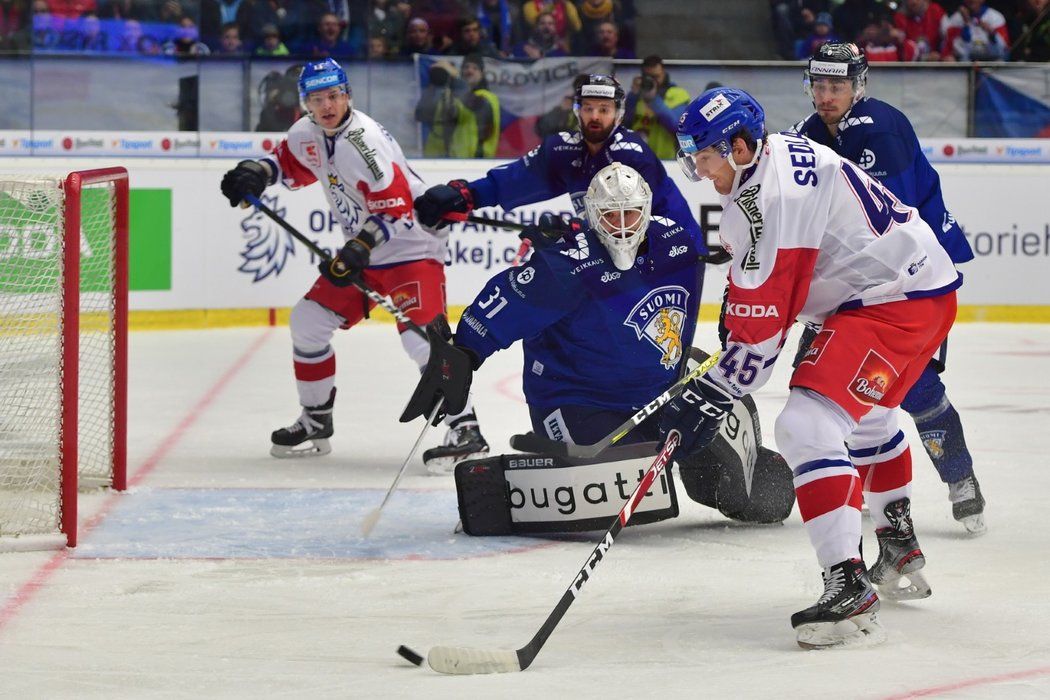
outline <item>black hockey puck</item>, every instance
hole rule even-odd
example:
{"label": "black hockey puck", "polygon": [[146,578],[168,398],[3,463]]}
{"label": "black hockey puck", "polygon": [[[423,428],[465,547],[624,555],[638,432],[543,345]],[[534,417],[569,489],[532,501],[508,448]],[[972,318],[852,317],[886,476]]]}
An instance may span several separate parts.
{"label": "black hockey puck", "polygon": [[425,658],[411,649],[404,645],[400,645],[397,650],[397,652],[400,656],[417,666],[421,666]]}

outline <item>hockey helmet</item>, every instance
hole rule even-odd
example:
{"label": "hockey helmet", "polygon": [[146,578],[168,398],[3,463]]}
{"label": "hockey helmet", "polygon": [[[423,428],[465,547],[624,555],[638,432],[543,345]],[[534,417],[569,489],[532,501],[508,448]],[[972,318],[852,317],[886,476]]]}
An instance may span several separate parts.
{"label": "hockey helmet", "polygon": [[589,222],[608,252],[615,267],[620,270],[629,270],[633,266],[638,248],[645,237],[651,216],[652,194],[650,187],[636,170],[620,162],[614,162],[599,171],[592,179],[585,196],[585,204]]}
{"label": "hockey helmet", "polygon": [[733,137],[744,132],[756,142],[755,159],[761,148],[761,142],[765,135],[764,110],[758,102],[745,91],[733,88],[717,87],[703,92],[689,104],[679,120],[676,134],[679,142],[678,160],[687,177],[695,182],[704,179],[696,171],[695,154],[713,146],[718,155],[729,161],[735,171],[748,165],[738,166],[730,156]]}
{"label": "hockey helmet", "polygon": [[310,113],[307,104],[307,98],[310,93],[335,87],[339,87],[352,99],[352,93],[346,72],[334,59],[326,58],[320,61],[311,61],[304,65],[298,80],[298,86],[301,106],[305,112]]}
{"label": "hockey helmet", "polygon": [[582,124],[580,120],[580,106],[584,98],[613,99],[617,111],[614,128],[621,123],[625,113],[625,92],[619,82],[613,76],[602,74],[589,74],[578,76],[574,82],[574,89],[573,110],[578,122]]}
{"label": "hockey helmet", "polygon": [[854,103],[863,96],[867,80],[868,64],[866,57],[855,43],[828,43],[821,46],[815,55],[810,59],[804,72],[804,92],[812,97],[812,80],[823,78],[838,78],[849,79],[852,86]]}

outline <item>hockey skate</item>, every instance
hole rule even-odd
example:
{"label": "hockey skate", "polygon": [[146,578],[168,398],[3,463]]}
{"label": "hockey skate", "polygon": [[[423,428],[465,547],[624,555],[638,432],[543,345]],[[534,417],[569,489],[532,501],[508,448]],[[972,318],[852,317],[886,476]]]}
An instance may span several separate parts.
{"label": "hockey skate", "polygon": [[988,530],[983,514],[985,502],[975,475],[971,474],[963,479],[949,484],[949,499],[952,504],[953,518],[963,524],[969,533],[976,536],[985,534]]}
{"label": "hockey skate", "polygon": [[328,401],[320,406],[304,408],[298,420],[289,427],[276,430],[271,435],[271,455],[278,458],[293,458],[322,456],[330,453],[331,449],[328,438],[334,434],[332,415],[335,395],[334,387]]}
{"label": "hockey skate", "polygon": [[877,613],[880,607],[879,597],[871,585],[863,561],[859,559],[850,559],[823,570],[824,592],[815,605],[791,615],[791,623],[796,632],[797,644],[804,649],[820,649],[871,646],[882,643],[886,637],[885,632],[878,620]]}
{"label": "hockey skate", "polygon": [[431,474],[441,474],[450,473],[459,462],[488,455],[489,449],[488,443],[481,434],[475,414],[471,413],[457,419],[449,428],[442,445],[423,451],[423,462]]}
{"label": "hockey skate", "polygon": [[925,559],[915,536],[910,515],[910,499],[903,498],[887,505],[884,511],[891,523],[890,527],[876,529],[876,535],[879,546],[878,558],[870,573],[870,579],[884,598],[895,601],[921,599],[931,596],[932,590],[920,571],[925,565]]}

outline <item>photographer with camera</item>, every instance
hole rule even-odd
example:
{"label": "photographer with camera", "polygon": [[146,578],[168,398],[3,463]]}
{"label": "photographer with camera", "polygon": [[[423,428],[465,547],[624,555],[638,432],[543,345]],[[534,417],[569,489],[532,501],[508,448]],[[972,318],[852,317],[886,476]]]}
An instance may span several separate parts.
{"label": "photographer with camera", "polygon": [[302,64],[296,64],[287,68],[284,72],[270,71],[263,79],[258,87],[259,96],[262,106],[255,131],[264,132],[285,131],[303,115],[301,109],[298,84],[298,77],[302,69]]}
{"label": "photographer with camera", "polygon": [[631,90],[626,99],[626,111],[624,120],[632,130],[641,134],[658,158],[668,160],[676,158],[678,147],[675,132],[678,120],[690,101],[689,92],[671,82],[660,57],[656,55],[650,55],[643,60],[640,75],[634,79]]}

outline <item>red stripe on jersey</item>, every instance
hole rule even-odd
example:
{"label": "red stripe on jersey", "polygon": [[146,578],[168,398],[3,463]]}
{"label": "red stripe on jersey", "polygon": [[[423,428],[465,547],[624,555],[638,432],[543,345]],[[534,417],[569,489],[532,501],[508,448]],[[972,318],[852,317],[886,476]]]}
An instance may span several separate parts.
{"label": "red stripe on jersey", "polygon": [[293,155],[288,145],[286,138],[274,149],[273,154],[276,158],[280,166],[283,183],[291,189],[295,189],[309,185],[316,181],[315,175]]}
{"label": "red stripe on jersey", "polygon": [[730,274],[728,296],[725,311],[725,323],[731,341],[753,344],[757,344],[776,336],[791,326],[806,300],[818,253],[817,249],[794,248],[779,250],[770,273],[765,281],[757,288],[745,288],[736,285],[733,278],[737,271]]}
{"label": "red stripe on jersey", "polygon": [[910,448],[906,448],[904,452],[899,455],[888,460],[870,465],[870,476],[866,476],[863,482],[865,491],[877,493],[885,492],[904,487],[912,480],[912,462]]}
{"label": "red stripe on jersey", "polygon": [[862,494],[859,479],[854,475],[844,475],[840,474],[819,479],[795,488],[799,510],[805,523],[806,522],[844,506],[848,506],[860,510],[862,503]]}
{"label": "red stripe on jersey", "polygon": [[366,207],[371,215],[382,213],[398,218],[405,216],[412,218],[413,210],[413,198],[410,186],[403,172],[397,163],[393,163],[393,181],[386,189],[372,192],[368,183],[363,180],[358,181],[356,187],[364,195]]}
{"label": "red stripe on jersey", "polygon": [[335,354],[318,363],[307,363],[298,361],[294,361],[294,373],[297,380],[302,381],[318,381],[330,378],[334,376],[336,372]]}

